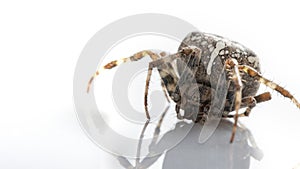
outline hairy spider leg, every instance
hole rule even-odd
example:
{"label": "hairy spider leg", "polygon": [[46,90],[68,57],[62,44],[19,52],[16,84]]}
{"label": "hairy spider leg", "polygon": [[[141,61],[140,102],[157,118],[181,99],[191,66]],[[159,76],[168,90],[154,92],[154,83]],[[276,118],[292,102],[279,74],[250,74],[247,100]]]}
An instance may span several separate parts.
{"label": "hairy spider leg", "polygon": [[169,102],[169,100],[167,96],[167,92],[172,99],[172,93],[174,93],[176,88],[176,83],[177,85],[178,78],[173,67],[172,66],[169,61],[173,60],[177,58],[177,55],[175,54],[170,56],[159,59],[149,63],[147,75],[145,88],[144,101],[145,111],[147,119],[150,119],[150,116],[148,108],[148,93],[150,82],[151,77],[153,68],[157,68],[158,71],[162,81],[161,84],[168,102]]}
{"label": "hairy spider leg", "polygon": [[[146,116],[149,120],[151,118],[150,117],[147,105],[147,98],[149,86],[149,82],[151,77],[153,68],[157,68],[158,71],[162,80],[163,86],[166,90],[171,99],[175,102],[177,102],[180,100],[180,96],[174,95],[173,94],[175,93],[178,83],[179,79],[176,73],[174,68],[171,63],[174,60],[179,58],[184,55],[185,56],[191,55],[191,54],[195,55],[200,54],[201,50],[198,48],[193,46],[191,47],[186,47],[178,52],[174,54],[153,61],[149,63],[148,71],[145,89],[145,94],[144,101]],[[165,92],[165,96],[167,95]]]}
{"label": "hairy spider leg", "polygon": [[[256,104],[267,101],[271,100],[271,96],[270,92],[266,92],[264,93],[263,93],[254,97],[253,96],[249,96],[242,99],[241,106],[241,108],[246,107],[247,107],[244,113],[239,114],[238,116],[241,117],[249,116],[249,115],[251,111],[256,105]],[[228,118],[234,118],[234,115],[225,115],[221,117]]]}
{"label": "hairy spider leg", "polygon": [[111,69],[123,63],[129,62],[132,61],[137,61],[145,57],[146,56],[151,56],[149,57],[153,60],[156,60],[160,58],[160,56],[149,50],[143,50],[129,57],[123,58],[116,60],[112,61],[108,63],[104,66],[102,67],[94,73],[94,74],[90,79],[88,83],[87,90],[87,92],[89,92],[91,85],[93,81],[103,70],[107,69]]}
{"label": "hairy spider leg", "polygon": [[246,103],[246,107],[247,107],[244,113],[241,113],[245,116],[249,116],[249,115],[251,111],[256,105],[256,103],[257,103],[255,98],[253,96],[249,96],[249,97],[242,98],[241,105],[242,108],[244,103],[245,105]]}
{"label": "hairy spider leg", "polygon": [[245,65],[240,65],[238,66],[239,70],[240,70],[247,73],[248,74],[252,77],[259,81],[259,82],[264,84],[268,87],[269,87],[274,90],[278,92],[285,97],[289,98],[298,108],[300,108],[300,104],[292,94],[288,91],[279,85],[273,82],[272,81],[265,78],[257,71],[249,66]]}
{"label": "hairy spider leg", "polygon": [[[272,98],[270,92],[267,92],[263,93],[254,97],[253,98],[253,99],[246,99],[246,102],[248,102],[247,104],[248,106],[244,113],[243,112],[244,116],[248,116],[249,116],[249,113],[250,115],[252,109],[256,106],[257,103],[259,103],[271,100]],[[253,96],[249,97],[251,98]]]}
{"label": "hairy spider leg", "polygon": [[[87,92],[89,92],[91,85],[93,81],[100,73],[101,72],[106,69],[111,69],[123,63],[129,62],[132,61],[137,61],[147,56],[151,56],[150,57],[153,61],[160,60],[160,58],[165,56],[166,54],[165,52],[161,52],[159,55],[149,50],[143,50],[131,56],[126,58],[122,58],[117,60],[112,61],[108,63],[95,72],[93,76],[90,79],[88,83]],[[149,85],[150,80],[152,72],[152,68],[150,69],[148,69],[148,73],[146,83],[144,99],[145,110],[147,118],[150,119],[150,115],[149,114],[147,104],[148,106],[147,100]],[[161,81],[161,83],[162,89],[166,98],[168,102],[170,101],[167,95],[166,88],[164,85],[163,81]]]}
{"label": "hairy spider leg", "polygon": [[148,108],[148,94],[150,81],[152,73],[153,68],[149,66],[148,65],[148,70],[147,75],[145,88],[144,97],[144,107],[147,119],[148,119],[148,121],[150,120],[150,116]]}
{"label": "hairy spider leg", "polygon": [[237,128],[237,124],[239,115],[239,112],[238,112],[240,108],[242,99],[242,81],[238,67],[238,63],[237,60],[230,58],[225,61],[225,65],[226,69],[229,73],[229,79],[234,82],[235,88],[235,108],[234,123],[231,136],[230,143],[232,143],[234,139]]}
{"label": "hairy spider leg", "polygon": [[167,90],[163,82],[164,81],[161,81],[161,85],[164,92],[164,95],[167,100],[168,103],[170,103],[170,100],[168,96],[166,90],[167,92]]}

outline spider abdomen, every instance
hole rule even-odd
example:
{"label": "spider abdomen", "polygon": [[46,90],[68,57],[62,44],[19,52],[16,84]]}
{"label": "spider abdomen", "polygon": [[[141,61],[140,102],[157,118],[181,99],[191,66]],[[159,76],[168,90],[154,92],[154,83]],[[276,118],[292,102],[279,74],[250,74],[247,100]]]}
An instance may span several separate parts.
{"label": "spider abdomen", "polygon": [[[224,70],[224,64],[227,59],[232,58],[236,60],[239,65],[247,65],[255,69],[260,73],[260,67],[259,60],[255,53],[249,49],[242,45],[237,42],[232,41],[217,35],[210,34],[198,32],[192,32],[186,36],[179,47],[179,51],[186,47],[194,46],[201,49],[201,56],[200,63],[195,66],[187,66],[195,73],[194,77],[198,84],[202,84],[198,86],[210,87],[213,92],[216,89],[220,75]],[[260,83],[253,78],[246,74],[241,74],[242,82],[242,97],[253,96],[257,93]],[[233,100],[235,91],[235,85],[231,82],[228,89],[228,93],[226,99],[226,105],[232,105],[225,107],[225,111],[229,112],[233,110],[232,106],[234,102]],[[213,95],[207,96],[206,100],[200,100],[200,105],[203,105],[204,101],[205,103],[212,101]],[[182,66],[177,65],[177,71],[180,77],[183,70]],[[200,96],[202,94],[200,87],[199,89]],[[226,78],[230,77],[229,74]],[[188,99],[187,97],[182,99]],[[201,110],[201,107],[198,109]]]}

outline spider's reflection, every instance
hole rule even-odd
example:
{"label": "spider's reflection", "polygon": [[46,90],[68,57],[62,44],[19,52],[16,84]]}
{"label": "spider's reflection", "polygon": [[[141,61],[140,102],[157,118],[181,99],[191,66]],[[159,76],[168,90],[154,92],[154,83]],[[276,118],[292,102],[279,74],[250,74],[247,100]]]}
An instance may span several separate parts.
{"label": "spider's reflection", "polygon": [[223,119],[211,137],[203,144],[198,143],[199,131],[204,126],[198,123],[194,124],[195,123],[178,122],[174,130],[167,132],[159,141],[154,137],[152,144],[149,147],[149,153],[144,159],[137,158],[133,166],[126,157],[118,156],[117,158],[120,164],[127,169],[143,169],[148,168],[156,162],[161,155],[152,156],[154,153],[160,151],[164,146],[166,144],[174,138],[174,135],[181,134],[183,128],[193,126],[192,128],[185,138],[176,146],[165,153],[162,166],[163,169],[213,169],[217,168],[228,169],[249,169],[250,165],[250,157],[260,160],[263,155],[256,145],[250,131],[241,125],[237,130],[236,137],[233,143],[231,145],[229,142],[232,130],[232,122],[228,120]]}

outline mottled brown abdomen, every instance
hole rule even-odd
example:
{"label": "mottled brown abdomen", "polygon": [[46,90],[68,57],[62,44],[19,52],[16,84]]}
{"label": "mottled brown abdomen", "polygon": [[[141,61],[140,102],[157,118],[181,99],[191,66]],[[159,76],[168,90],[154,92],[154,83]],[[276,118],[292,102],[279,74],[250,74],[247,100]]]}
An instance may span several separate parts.
{"label": "mottled brown abdomen", "polygon": [[[260,67],[259,60],[255,53],[249,49],[238,43],[227,39],[217,35],[210,34],[198,32],[193,32],[188,34],[180,45],[179,50],[185,47],[190,46],[195,46],[201,49],[201,57],[200,64],[189,68],[196,71],[195,76],[197,83],[216,89],[218,82],[219,75],[221,74],[224,69],[224,62],[229,58],[233,58],[237,60],[240,65],[246,65],[250,66],[260,72]],[[242,97],[253,96],[256,94],[259,87],[259,82],[256,81],[247,74],[242,74],[243,84]],[[228,91],[227,99],[230,104],[233,103],[234,93],[234,85],[230,84]],[[183,70],[183,69],[179,64],[177,70],[180,76]],[[232,111],[231,107],[225,109],[231,109],[225,111]]]}

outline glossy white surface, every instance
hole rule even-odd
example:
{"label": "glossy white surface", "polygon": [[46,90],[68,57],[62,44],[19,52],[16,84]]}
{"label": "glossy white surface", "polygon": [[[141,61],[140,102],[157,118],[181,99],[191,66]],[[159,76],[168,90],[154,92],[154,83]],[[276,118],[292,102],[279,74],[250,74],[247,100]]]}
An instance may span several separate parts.
{"label": "glossy white surface", "polygon": [[[297,1],[270,2],[255,0],[245,2],[230,0],[232,1],[159,1],[153,0],[148,2],[133,0],[135,1],[92,1],[88,2],[60,1],[43,2],[39,1],[0,1],[0,16],[1,20],[0,33],[0,70],[1,74],[0,101],[0,168],[11,169],[29,168],[34,169],[64,169],[68,168],[79,169],[120,168],[117,159],[94,145],[81,130],[74,112],[72,100],[72,79],[77,59],[87,41],[101,28],[119,18],[137,13],[154,12],[169,14],[185,20],[193,24],[203,31],[222,35],[240,42],[253,50],[259,55],[264,75],[288,88],[300,100],[299,53],[300,26],[298,22],[300,13]],[[241,120],[252,133],[264,156],[261,162],[251,159],[250,168],[254,169],[277,168],[291,168],[299,164],[300,140],[300,111],[288,100],[273,92],[273,100],[269,102],[258,105],[249,118],[245,118]],[[164,157],[160,157],[150,168],[160,168],[164,162]],[[261,91],[266,91],[263,85]]]}

